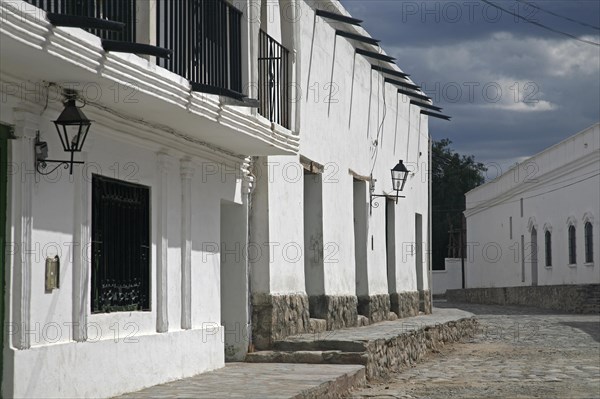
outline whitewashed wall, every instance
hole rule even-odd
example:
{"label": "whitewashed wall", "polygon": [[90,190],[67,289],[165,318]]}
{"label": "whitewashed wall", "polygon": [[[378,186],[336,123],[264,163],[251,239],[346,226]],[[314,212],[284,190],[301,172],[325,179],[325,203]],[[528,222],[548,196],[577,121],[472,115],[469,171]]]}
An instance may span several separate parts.
{"label": "whitewashed wall", "polygon": [[[598,166],[600,162],[600,125],[596,124],[523,162],[500,177],[467,193],[466,202],[468,257],[466,265],[466,288],[532,285],[532,256],[531,233],[533,226],[537,231],[538,285],[600,283],[599,252],[600,179]],[[585,263],[584,248],[584,225],[587,220],[593,224],[594,238],[593,243],[594,263]],[[568,254],[568,225],[574,223],[576,230],[577,265],[569,265]],[[552,266],[546,267],[544,233],[549,229],[552,234]],[[520,198],[523,198],[523,216],[521,216]],[[512,239],[510,231],[510,218],[512,218]],[[523,234],[525,246],[520,245]],[[521,256],[524,247],[525,258]]]}
{"label": "whitewashed wall", "polygon": [[[353,208],[353,177],[348,170],[364,176],[372,175],[377,180],[375,194],[392,193],[390,171],[401,158],[413,170],[404,191],[406,199],[400,199],[396,207],[397,291],[417,291],[415,257],[413,249],[415,238],[415,214],[421,214],[424,241],[428,236],[428,124],[426,116],[421,116],[417,107],[410,105],[407,96],[397,94],[396,87],[386,84],[383,88],[383,78],[380,73],[371,71],[371,61],[354,53],[357,44],[341,37],[335,37],[335,25],[344,30],[349,28],[314,16],[313,1],[297,1],[296,6],[300,16],[294,24],[300,36],[296,46],[296,69],[300,71],[295,82],[298,92],[296,107],[300,107],[299,133],[301,137],[301,155],[324,166],[323,176],[323,208],[324,282],[326,295],[355,295],[356,289]],[[268,207],[252,206],[256,218],[265,221],[264,231],[253,233],[259,241],[276,241],[283,245],[292,241],[303,246],[303,182],[296,175],[302,169],[297,157],[268,157],[272,173],[257,188],[255,204],[265,199],[268,184]],[[305,292],[303,259],[293,262],[280,256],[280,251],[274,250],[275,259],[258,262],[253,266],[258,271],[255,280],[268,279],[252,285],[259,292],[282,293]],[[368,218],[367,246],[368,294],[388,294],[385,241],[385,199]],[[425,242],[422,267],[424,277],[422,289],[428,287],[427,246]],[[346,13],[337,2],[320,2],[319,7],[342,13]],[[368,190],[363,201],[369,203]],[[304,257],[310,251],[304,247]],[[261,160],[262,171],[266,161]],[[374,157],[375,148],[379,153]]]}
{"label": "whitewashed wall", "polygon": [[432,270],[432,294],[437,295],[444,294],[449,289],[458,289],[462,288],[462,281],[461,258],[445,258],[445,270]]}
{"label": "whitewashed wall", "polygon": [[[9,183],[13,197],[9,199],[9,219],[13,224],[21,218],[15,203],[25,201],[21,186],[31,181],[31,243],[22,245],[20,238],[12,235],[8,240],[20,244],[21,259],[30,252],[31,263],[29,316],[24,325],[16,324],[15,314],[26,306],[17,295],[17,282],[14,274],[7,284],[12,306],[5,318],[12,327],[4,353],[4,396],[9,397],[106,397],[224,366],[224,340],[221,319],[221,294],[220,280],[221,200],[242,207],[241,181],[233,166],[210,159],[192,157],[151,142],[134,139],[132,134],[102,112],[87,106],[84,111],[94,122],[80,159],[86,159],[86,166],[76,165],[72,177],[62,168],[48,177],[34,174],[32,162],[20,163],[22,138],[10,141],[12,165]],[[89,299],[84,299],[87,342],[75,342],[71,323],[77,323],[73,309],[76,298],[73,271],[74,251],[82,249],[75,226],[82,221],[77,208],[91,220],[91,173],[149,186],[151,191],[151,311],[90,314]],[[191,330],[182,330],[182,287],[181,262],[182,188],[180,167],[186,164],[191,173]],[[160,205],[166,201],[167,271],[168,332],[157,333],[158,284],[157,279],[157,246],[162,242],[157,230]],[[58,109],[27,113],[48,145],[50,158],[66,158],[52,122],[58,115]],[[44,287],[44,258],[56,255],[60,257],[60,288],[46,294]],[[8,96],[3,104],[0,123],[16,125],[15,134],[21,137],[21,112],[12,112],[18,105],[19,98]],[[19,350],[14,344],[22,327],[28,328],[31,349]],[[9,266],[13,271],[22,267],[14,245],[9,251]],[[160,196],[161,164],[165,167],[166,196]],[[89,260],[89,244],[85,242],[83,258]],[[247,319],[242,305],[242,314],[232,318]],[[130,378],[133,369],[137,378]],[[236,223],[244,224],[243,218]]]}

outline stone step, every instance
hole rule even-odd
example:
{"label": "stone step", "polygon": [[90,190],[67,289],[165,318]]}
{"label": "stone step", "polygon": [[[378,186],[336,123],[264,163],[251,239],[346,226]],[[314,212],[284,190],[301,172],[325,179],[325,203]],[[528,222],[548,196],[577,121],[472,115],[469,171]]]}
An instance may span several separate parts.
{"label": "stone step", "polygon": [[325,319],[310,318],[309,322],[310,324],[310,332],[315,333],[321,333],[326,331],[327,329],[327,323]]}
{"label": "stone step", "polygon": [[[448,342],[453,342],[465,337],[474,336],[479,328],[473,314],[457,309],[446,308],[432,315],[426,315],[371,324],[363,327],[355,327],[319,333],[308,333],[292,336],[273,342],[268,353],[248,355],[248,361],[329,363],[332,367],[335,363],[365,365],[368,379],[384,378],[391,373],[401,371],[404,367],[409,367],[424,357],[427,352],[434,350]],[[297,354],[289,352],[302,352]]]}
{"label": "stone step", "polygon": [[248,353],[246,357],[246,362],[251,363],[294,363],[317,364],[347,364],[366,365],[368,361],[368,354],[365,352],[344,352],[337,350],[328,350],[326,351],[263,351]]}
{"label": "stone step", "polygon": [[272,349],[276,351],[287,352],[306,351],[310,352],[319,351],[330,351],[353,352],[366,352],[367,348],[366,346],[367,342],[365,341],[360,341],[338,340],[335,339],[336,331],[329,331],[321,334],[323,336],[315,335],[311,336],[311,339],[301,340],[293,340],[275,341],[272,346]]}

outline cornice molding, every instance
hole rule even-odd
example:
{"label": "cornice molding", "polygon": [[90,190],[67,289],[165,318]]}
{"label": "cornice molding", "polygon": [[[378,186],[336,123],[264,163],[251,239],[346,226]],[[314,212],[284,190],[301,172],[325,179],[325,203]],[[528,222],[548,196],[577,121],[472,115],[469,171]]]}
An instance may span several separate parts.
{"label": "cornice molding", "polygon": [[[479,204],[464,211],[465,216],[469,217],[485,210],[493,206],[501,204],[512,198],[518,197],[525,192],[532,191],[542,186],[549,181],[559,179],[567,175],[573,171],[591,165],[597,165],[600,160],[600,150],[596,150],[585,155],[564,165],[559,169],[555,169],[536,178],[536,182],[528,183],[522,182],[510,189],[498,195],[485,200],[480,201]],[[469,203],[467,196],[467,207]]]}

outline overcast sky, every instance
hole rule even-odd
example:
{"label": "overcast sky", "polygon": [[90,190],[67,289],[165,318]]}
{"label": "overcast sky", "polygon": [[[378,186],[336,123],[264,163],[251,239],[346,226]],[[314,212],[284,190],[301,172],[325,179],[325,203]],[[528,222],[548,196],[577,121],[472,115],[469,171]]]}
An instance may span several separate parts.
{"label": "overcast sky", "polygon": [[[430,117],[430,132],[435,139],[450,138],[459,152],[474,155],[479,162],[499,162],[504,170],[514,162],[534,154],[591,125],[600,119],[600,47],[583,43],[571,38],[545,30],[476,0],[452,1],[340,0],[354,17],[364,20],[362,26],[374,37],[382,40],[381,45],[387,53],[394,56],[399,67],[411,75],[411,79],[424,87],[426,93],[453,118],[450,123]],[[514,13],[588,41],[600,43],[599,30],[585,25],[600,26],[600,0],[550,0],[531,2],[536,6],[583,23],[572,22],[546,13],[514,0],[493,0],[492,2]]]}

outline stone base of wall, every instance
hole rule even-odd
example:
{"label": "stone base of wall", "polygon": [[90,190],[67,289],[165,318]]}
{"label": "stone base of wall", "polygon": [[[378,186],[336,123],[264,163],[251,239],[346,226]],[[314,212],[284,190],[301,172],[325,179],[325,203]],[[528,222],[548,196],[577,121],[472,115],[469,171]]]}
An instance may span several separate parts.
{"label": "stone base of wall", "polygon": [[364,296],[358,296],[358,314],[362,315],[368,318],[370,323],[374,323],[387,320],[390,312],[390,296],[387,294],[376,294],[378,295]]}
{"label": "stone base of wall", "polygon": [[459,289],[446,291],[446,299],[451,302],[463,302],[485,304],[510,305],[519,305],[564,311],[574,313],[580,313],[591,314],[600,313],[600,284],[591,284],[589,285],[560,285],[538,286],[512,287]]}
{"label": "stone base of wall", "polygon": [[309,296],[310,312],[311,318],[324,319],[326,322],[326,329],[331,330],[349,327],[353,327],[357,325],[357,319],[358,315],[357,310],[358,301],[356,296],[341,296],[319,295],[317,296]]}
{"label": "stone base of wall", "polygon": [[399,318],[403,318],[410,317],[418,315],[419,311],[419,293],[416,291],[412,292],[403,292],[390,294],[391,311],[397,314]]}
{"label": "stone base of wall", "polygon": [[424,290],[419,292],[420,311],[421,311],[425,314],[431,314],[432,312],[432,302],[431,295],[429,290]]}
{"label": "stone base of wall", "polygon": [[253,343],[256,349],[268,349],[273,341],[282,339],[288,336],[311,331],[310,330],[309,301],[308,296],[303,294],[285,295],[275,295],[260,293],[252,295],[252,335]]}
{"label": "stone base of wall", "polygon": [[375,378],[379,379],[388,377],[393,373],[401,371],[405,367],[413,365],[422,359],[428,351],[438,350],[446,343],[455,342],[467,337],[474,337],[478,330],[478,321],[474,318],[463,319],[425,327],[416,331],[402,334],[391,340],[381,339],[369,341],[367,345],[367,359],[366,364],[367,378],[371,380]]}

